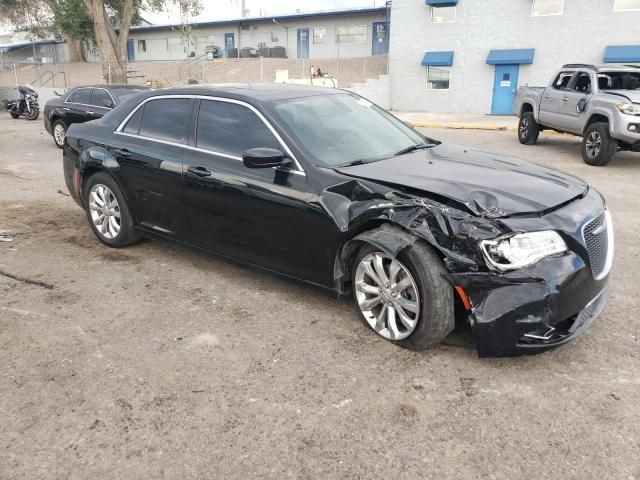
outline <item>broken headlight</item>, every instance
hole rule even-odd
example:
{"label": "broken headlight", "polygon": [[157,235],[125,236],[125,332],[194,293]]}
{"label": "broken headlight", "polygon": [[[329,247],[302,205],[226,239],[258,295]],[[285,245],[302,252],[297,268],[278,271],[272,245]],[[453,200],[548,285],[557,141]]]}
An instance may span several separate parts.
{"label": "broken headlight", "polygon": [[640,115],[640,104],[632,104],[620,103],[616,105],[617,109],[621,112],[630,115]]}
{"label": "broken headlight", "polygon": [[548,256],[565,252],[567,248],[566,243],[556,231],[540,231],[538,232],[521,233],[512,236],[494,240],[480,241],[480,247],[488,263],[497,270],[503,271],[521,268],[532,264]]}

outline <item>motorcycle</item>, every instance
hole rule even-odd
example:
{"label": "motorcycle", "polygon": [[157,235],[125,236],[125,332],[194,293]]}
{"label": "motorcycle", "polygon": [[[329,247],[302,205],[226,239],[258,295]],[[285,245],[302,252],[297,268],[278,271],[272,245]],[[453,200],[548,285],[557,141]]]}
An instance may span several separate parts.
{"label": "motorcycle", "polygon": [[36,120],[39,115],[38,95],[31,85],[18,85],[18,91],[20,95],[20,99],[7,102],[6,107],[13,119],[16,119],[23,115],[28,120]]}

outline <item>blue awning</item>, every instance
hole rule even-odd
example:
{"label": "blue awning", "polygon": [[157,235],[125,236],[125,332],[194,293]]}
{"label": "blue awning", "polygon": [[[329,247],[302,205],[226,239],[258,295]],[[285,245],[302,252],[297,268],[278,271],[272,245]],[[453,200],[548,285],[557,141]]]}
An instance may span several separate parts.
{"label": "blue awning", "polygon": [[455,6],[458,4],[458,0],[426,0],[426,4],[434,7],[438,7]]}
{"label": "blue awning", "polygon": [[605,63],[617,63],[636,62],[640,62],[640,45],[628,45],[626,46],[608,46],[605,51],[604,60]]}
{"label": "blue awning", "polygon": [[486,63],[491,65],[514,64],[533,64],[535,49],[508,49],[506,50],[491,50],[487,58]]}
{"label": "blue awning", "polygon": [[423,66],[451,66],[453,63],[454,51],[440,51],[438,52],[426,52],[423,58],[422,63]]}

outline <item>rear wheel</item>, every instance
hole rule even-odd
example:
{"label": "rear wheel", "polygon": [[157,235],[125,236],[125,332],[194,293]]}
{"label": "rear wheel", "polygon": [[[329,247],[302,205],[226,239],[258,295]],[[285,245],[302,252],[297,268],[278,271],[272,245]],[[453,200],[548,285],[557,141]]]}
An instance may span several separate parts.
{"label": "rear wheel", "polygon": [[520,118],[518,129],[518,134],[520,143],[527,145],[532,145],[536,143],[538,139],[540,131],[540,125],[536,121],[532,112],[524,112]]}
{"label": "rear wheel", "polygon": [[594,123],[588,127],[583,138],[581,151],[584,161],[588,164],[594,166],[603,166],[607,164],[611,161],[617,150],[617,141],[610,136],[609,131],[609,125],[604,122]]}
{"label": "rear wheel", "polygon": [[63,148],[66,134],[66,127],[65,123],[61,120],[56,120],[52,126],[52,135],[55,143],[59,148]]}
{"label": "rear wheel", "polygon": [[420,242],[416,242],[394,257],[372,246],[364,246],[357,256],[352,280],[355,300],[367,325],[382,337],[402,347],[417,350],[423,350],[442,340],[453,330],[455,322],[452,288],[443,278],[444,268],[439,258],[425,245]]}
{"label": "rear wheel", "polygon": [[139,237],[134,229],[132,219],[125,198],[117,184],[109,174],[100,171],[89,178],[84,188],[84,203],[89,223],[99,240],[110,247],[121,248],[132,244],[138,241]]}

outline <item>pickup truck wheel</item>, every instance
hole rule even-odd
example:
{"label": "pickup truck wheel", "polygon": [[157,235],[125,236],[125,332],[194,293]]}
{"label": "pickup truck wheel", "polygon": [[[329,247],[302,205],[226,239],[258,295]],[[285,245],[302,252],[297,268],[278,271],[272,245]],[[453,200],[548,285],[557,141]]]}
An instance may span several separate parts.
{"label": "pickup truck wheel", "polygon": [[582,155],[585,163],[594,166],[604,166],[610,162],[617,150],[617,143],[615,139],[611,138],[609,131],[609,124],[602,122],[592,124],[588,127],[583,138],[582,147]]}
{"label": "pickup truck wheel", "polygon": [[532,112],[525,112],[520,118],[518,129],[518,134],[520,143],[526,145],[532,145],[536,143],[538,139],[540,131],[540,125],[536,122]]}

